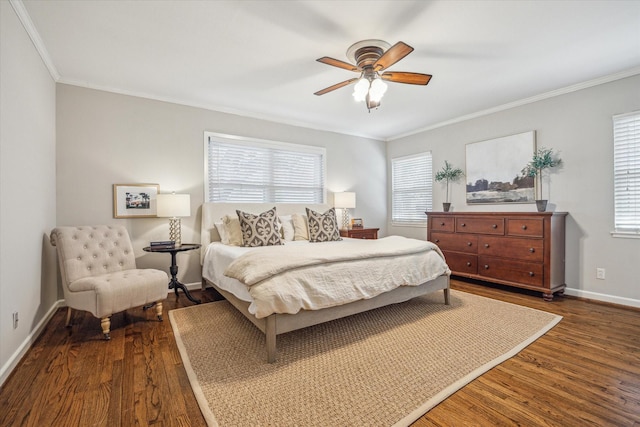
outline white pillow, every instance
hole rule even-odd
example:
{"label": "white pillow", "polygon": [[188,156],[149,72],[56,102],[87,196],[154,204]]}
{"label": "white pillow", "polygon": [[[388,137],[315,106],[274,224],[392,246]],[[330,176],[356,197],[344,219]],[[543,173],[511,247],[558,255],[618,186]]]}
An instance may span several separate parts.
{"label": "white pillow", "polygon": [[[222,219],[223,229],[224,227],[224,238],[222,239],[222,243],[235,246],[242,246],[242,233],[239,220],[238,218],[233,216],[225,215]],[[222,238],[223,233],[220,233]]]}
{"label": "white pillow", "polygon": [[294,228],[294,236],[293,240],[297,241],[304,240],[309,240],[308,228],[307,221],[307,216],[299,214],[292,214],[292,220]]}
{"label": "white pillow", "polygon": [[221,243],[226,244],[228,244],[228,237],[225,228],[224,224],[221,222],[217,222],[215,223],[214,224],[215,228],[219,234]]}
{"label": "white pillow", "polygon": [[279,219],[281,227],[281,232],[282,238],[286,241],[294,241],[295,231],[293,221],[291,215],[286,215],[284,216],[279,216]]}

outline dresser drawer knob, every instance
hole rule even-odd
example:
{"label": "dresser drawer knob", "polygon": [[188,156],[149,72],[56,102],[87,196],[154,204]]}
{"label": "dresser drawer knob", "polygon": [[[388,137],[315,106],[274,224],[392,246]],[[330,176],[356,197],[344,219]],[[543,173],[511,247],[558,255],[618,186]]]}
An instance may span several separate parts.
{"label": "dresser drawer knob", "polygon": [[529,276],[532,277],[535,275],[533,272],[529,272]]}
{"label": "dresser drawer knob", "polygon": [[463,223],[462,222],[461,227],[466,227],[466,225],[467,224]]}
{"label": "dresser drawer knob", "polygon": [[535,252],[535,248],[530,248],[529,251],[530,253],[534,253]]}
{"label": "dresser drawer knob", "polygon": [[487,248],[489,248],[491,246],[487,243],[485,243],[484,247]]}
{"label": "dresser drawer knob", "polygon": [[522,227],[522,230],[526,230],[527,228],[527,226],[526,225],[522,225],[521,229]]}
{"label": "dresser drawer knob", "polygon": [[472,242],[467,242],[467,246],[470,246],[468,247],[472,246]]}
{"label": "dresser drawer knob", "polygon": [[497,224],[493,224],[492,227],[493,229],[497,229]]}
{"label": "dresser drawer knob", "polygon": [[469,268],[472,264],[471,262],[467,262],[466,264]]}
{"label": "dresser drawer knob", "polygon": [[435,243],[437,243],[441,241],[439,239],[435,239]]}
{"label": "dresser drawer knob", "polygon": [[440,225],[443,226],[446,224],[443,222],[441,222]]}
{"label": "dresser drawer knob", "polygon": [[484,265],[484,269],[488,270],[489,269],[489,265]]}

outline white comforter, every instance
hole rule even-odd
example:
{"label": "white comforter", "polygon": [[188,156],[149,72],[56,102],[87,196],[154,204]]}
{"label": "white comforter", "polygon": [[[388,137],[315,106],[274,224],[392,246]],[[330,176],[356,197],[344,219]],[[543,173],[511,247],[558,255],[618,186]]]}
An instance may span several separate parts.
{"label": "white comforter", "polygon": [[[244,283],[246,289],[236,293],[239,298],[247,300],[245,290],[250,297],[249,311],[259,319],[274,313],[296,313],[302,309],[315,310],[344,304],[358,300],[371,298],[401,286],[416,286],[450,272],[439,249],[430,242],[396,236],[391,236],[376,240],[345,239],[337,242],[311,243],[288,242],[282,246],[254,248],[222,248],[222,257],[228,261],[235,255],[243,253],[229,264],[224,273],[225,279],[212,280],[220,286],[220,282],[238,281]],[[225,264],[218,259],[217,264]]]}

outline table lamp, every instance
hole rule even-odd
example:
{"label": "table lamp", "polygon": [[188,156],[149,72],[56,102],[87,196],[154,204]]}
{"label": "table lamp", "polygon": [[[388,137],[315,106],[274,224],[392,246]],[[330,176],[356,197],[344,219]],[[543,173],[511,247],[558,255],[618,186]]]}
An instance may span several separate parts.
{"label": "table lamp", "polygon": [[342,210],[342,229],[350,229],[349,218],[349,213],[348,209],[355,208],[356,206],[356,196],[355,192],[340,192],[334,194],[334,207],[338,208]]}
{"label": "table lamp", "polygon": [[157,194],[157,217],[170,217],[169,230],[170,240],[174,241],[176,246],[181,246],[181,217],[190,217],[190,194],[178,194],[172,193],[170,194]]}

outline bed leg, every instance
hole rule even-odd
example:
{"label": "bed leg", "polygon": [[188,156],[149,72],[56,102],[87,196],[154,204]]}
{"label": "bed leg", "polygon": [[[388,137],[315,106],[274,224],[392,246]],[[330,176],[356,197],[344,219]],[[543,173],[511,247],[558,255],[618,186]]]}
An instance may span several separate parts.
{"label": "bed leg", "polygon": [[266,318],[266,327],[265,331],[266,339],[267,359],[268,363],[274,363],[276,359],[276,315],[271,315]]}
{"label": "bed leg", "polygon": [[450,305],[450,288],[446,288],[445,287],[444,292],[445,305]]}

